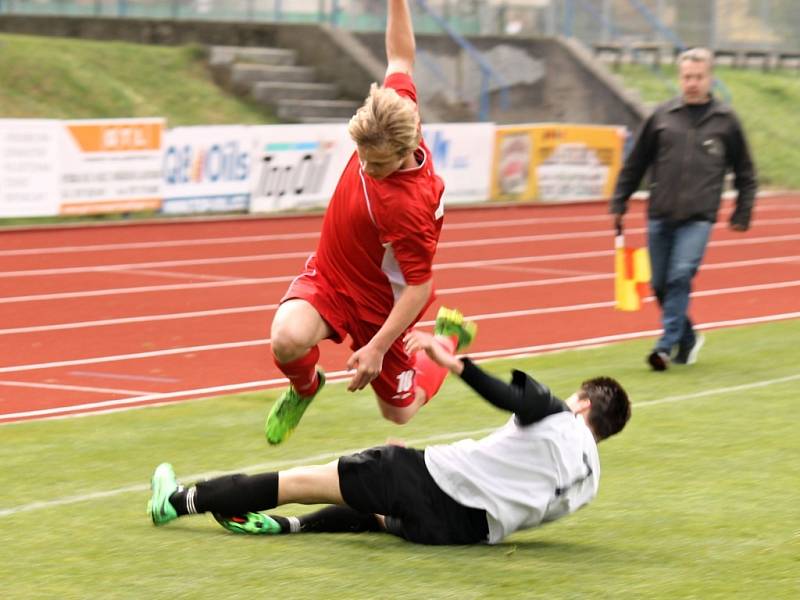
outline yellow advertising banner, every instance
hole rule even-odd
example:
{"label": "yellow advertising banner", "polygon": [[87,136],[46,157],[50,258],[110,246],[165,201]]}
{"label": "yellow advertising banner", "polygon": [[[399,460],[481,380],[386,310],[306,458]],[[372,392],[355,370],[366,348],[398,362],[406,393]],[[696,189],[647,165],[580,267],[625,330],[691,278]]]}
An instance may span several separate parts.
{"label": "yellow advertising banner", "polygon": [[622,162],[622,154],[626,131],[623,127],[564,124],[555,123],[508,126],[498,126],[496,130],[494,159],[492,169],[491,199],[503,201],[530,201],[551,202],[605,199],[611,197]]}

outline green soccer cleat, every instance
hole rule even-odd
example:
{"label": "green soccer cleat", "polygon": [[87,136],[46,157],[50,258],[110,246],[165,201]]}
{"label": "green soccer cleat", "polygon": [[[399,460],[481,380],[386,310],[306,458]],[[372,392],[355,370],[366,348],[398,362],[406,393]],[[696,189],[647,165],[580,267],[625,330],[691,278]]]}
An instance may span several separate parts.
{"label": "green soccer cleat", "polygon": [[256,512],[251,512],[244,515],[230,517],[215,513],[213,515],[217,522],[224,528],[234,533],[255,535],[264,534],[280,534],[282,529],[279,523],[267,515]]}
{"label": "green soccer cleat", "polygon": [[319,385],[316,392],[310,396],[300,396],[294,388],[290,386],[273,405],[265,424],[265,433],[268,443],[275,445],[283,443],[297,426],[305,411],[311,402],[319,393],[325,385],[325,374],[318,368]]}
{"label": "green soccer cleat", "polygon": [[465,349],[473,342],[477,332],[477,326],[474,322],[465,320],[463,315],[458,309],[449,309],[443,306],[439,310],[436,317],[434,331],[435,335],[439,335],[449,337],[456,336],[457,340],[456,353]]}
{"label": "green soccer cleat", "polygon": [[170,496],[178,489],[178,485],[172,465],[168,463],[162,463],[156,468],[151,480],[151,486],[152,494],[151,498],[148,502],[147,509],[149,515],[154,525],[163,525],[179,517],[175,509],[169,501]]}

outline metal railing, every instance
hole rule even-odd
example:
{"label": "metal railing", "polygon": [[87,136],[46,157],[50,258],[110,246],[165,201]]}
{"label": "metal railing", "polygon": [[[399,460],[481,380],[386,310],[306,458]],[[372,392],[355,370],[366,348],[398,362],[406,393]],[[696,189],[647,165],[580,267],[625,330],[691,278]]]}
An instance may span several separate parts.
{"label": "metal railing", "polygon": [[481,73],[481,80],[478,117],[481,121],[489,121],[490,103],[490,92],[491,82],[494,81],[499,86],[501,108],[505,110],[509,107],[508,83],[490,64],[477,48],[455,30],[448,22],[429,7],[426,0],[416,0],[416,4],[447,34],[478,67]]}

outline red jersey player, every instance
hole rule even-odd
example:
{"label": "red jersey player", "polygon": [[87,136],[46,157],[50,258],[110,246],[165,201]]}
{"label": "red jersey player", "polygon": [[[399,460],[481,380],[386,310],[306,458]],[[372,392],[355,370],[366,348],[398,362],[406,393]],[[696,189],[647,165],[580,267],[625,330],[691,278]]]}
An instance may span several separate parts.
{"label": "red jersey player", "polygon": [[[422,352],[410,356],[404,351],[403,338],[433,300],[432,265],[443,221],[443,182],[435,173],[430,152],[422,139],[412,72],[415,54],[414,32],[406,0],[389,0],[386,36],[387,70],[383,86],[372,85],[369,96],[350,122],[348,132],[358,147],[342,173],[326,213],[317,250],[308,260],[304,271],[294,280],[284,296],[272,322],[271,339],[275,363],[292,383],[271,409],[264,429],[269,443],[280,444],[296,426],[308,405],[324,385],[324,375],[317,367],[320,340],[331,339],[340,344],[349,333],[354,351],[346,365],[355,372],[347,390],[356,391],[371,383],[384,418],[403,424],[437,392],[447,373]],[[437,318],[435,331],[441,344],[452,352],[469,343],[474,335],[474,324],[464,322],[460,312],[442,308]]]}

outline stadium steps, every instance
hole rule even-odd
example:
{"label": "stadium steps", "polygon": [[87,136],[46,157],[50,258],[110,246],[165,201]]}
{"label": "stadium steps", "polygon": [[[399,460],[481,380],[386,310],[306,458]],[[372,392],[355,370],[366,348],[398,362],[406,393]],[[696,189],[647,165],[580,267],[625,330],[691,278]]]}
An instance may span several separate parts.
{"label": "stadium steps", "polygon": [[260,104],[270,107],[281,121],[313,123],[345,122],[354,114],[361,101],[343,100],[336,85],[317,81],[315,68],[296,64],[296,53],[292,50],[277,48],[213,46],[208,49],[208,65],[217,83],[241,96],[248,96]]}
{"label": "stadium steps", "polygon": [[332,84],[307,82],[293,82],[259,81],[254,84],[251,94],[260,103],[272,105],[276,104],[279,99],[288,100],[292,99],[301,100],[329,100],[338,98],[338,92],[336,86]]}
{"label": "stadium steps", "polygon": [[279,119],[290,121],[298,121],[309,118],[338,118],[340,122],[349,120],[357,110],[360,103],[348,100],[308,100],[282,99],[277,102],[277,115]]}

